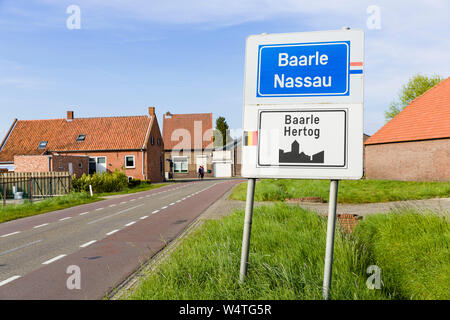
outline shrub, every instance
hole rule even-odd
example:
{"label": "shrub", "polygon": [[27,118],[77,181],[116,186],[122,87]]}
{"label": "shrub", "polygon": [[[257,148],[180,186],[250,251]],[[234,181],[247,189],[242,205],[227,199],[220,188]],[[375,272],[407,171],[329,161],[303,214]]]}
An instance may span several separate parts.
{"label": "shrub", "polygon": [[118,170],[117,170],[112,173],[105,172],[100,174],[98,173],[92,175],[88,175],[84,174],[78,179],[75,175],[72,181],[72,186],[74,191],[79,192],[85,191],[89,191],[89,185],[91,185],[94,192],[98,193],[109,192],[115,192],[123,190],[128,184],[128,179],[126,175]]}

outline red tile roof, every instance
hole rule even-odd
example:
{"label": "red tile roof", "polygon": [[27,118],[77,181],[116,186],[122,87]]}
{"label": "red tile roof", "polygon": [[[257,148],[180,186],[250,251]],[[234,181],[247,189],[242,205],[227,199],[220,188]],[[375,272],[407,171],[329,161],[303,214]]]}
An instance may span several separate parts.
{"label": "red tile roof", "polygon": [[199,113],[195,114],[178,114],[164,115],[163,126],[163,137],[165,150],[182,149],[203,149],[212,148],[213,140],[213,132],[212,113]]}
{"label": "red tile roof", "polygon": [[[0,162],[12,162],[15,155],[32,155],[41,154],[47,150],[57,152],[92,151],[121,150],[141,150],[145,144],[147,133],[150,125],[152,125],[154,117],[144,116],[130,116],[126,117],[79,118],[69,121],[65,119],[43,120],[18,120],[9,137],[5,138],[6,141],[0,152]],[[48,141],[47,145],[45,150],[38,150],[38,144],[43,141]],[[84,142],[77,142],[77,137],[81,134],[86,135]]]}
{"label": "red tile roof", "polygon": [[433,139],[446,138],[450,137],[450,76],[415,99],[395,117],[386,124],[365,142],[366,145],[373,144]]}

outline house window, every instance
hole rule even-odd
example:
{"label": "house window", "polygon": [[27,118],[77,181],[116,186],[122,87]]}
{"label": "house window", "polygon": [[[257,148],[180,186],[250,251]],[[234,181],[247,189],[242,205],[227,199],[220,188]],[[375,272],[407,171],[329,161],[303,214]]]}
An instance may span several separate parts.
{"label": "house window", "polygon": [[125,156],[125,167],[128,168],[135,168],[135,156],[129,155],[130,156]]}
{"label": "house window", "polygon": [[45,149],[47,145],[48,141],[41,141],[38,146],[38,149]]}
{"label": "house window", "polygon": [[151,137],[151,145],[154,145],[154,137]]}
{"label": "house window", "polygon": [[78,166],[81,170],[83,167],[83,165],[81,161]]}
{"label": "house window", "polygon": [[157,143],[160,147],[161,145],[161,140],[159,137],[157,140]]}
{"label": "house window", "polygon": [[183,173],[187,173],[188,171],[188,157],[173,157],[172,162],[173,160],[174,168],[174,172]]}
{"label": "house window", "polygon": [[77,141],[80,142],[85,141],[86,135],[82,134],[80,134],[79,136],[78,134]]}

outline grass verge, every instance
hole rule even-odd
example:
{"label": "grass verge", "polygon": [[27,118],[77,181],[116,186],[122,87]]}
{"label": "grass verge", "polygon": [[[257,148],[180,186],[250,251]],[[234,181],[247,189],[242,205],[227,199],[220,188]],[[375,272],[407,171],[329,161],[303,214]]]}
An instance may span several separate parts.
{"label": "grass verge", "polygon": [[[369,203],[393,201],[421,199],[426,199],[438,197],[450,197],[450,182],[418,182],[402,181],[380,180],[343,180],[339,182],[338,195],[338,203]],[[265,179],[257,182],[255,189],[255,201],[283,201],[288,198],[317,197],[321,197],[324,201],[328,202],[329,196],[329,180],[315,180]],[[246,195],[247,183],[242,183],[230,194],[230,199],[237,200],[246,200]]]}
{"label": "grass verge", "polygon": [[[204,225],[181,243],[168,259],[161,263],[157,270],[140,283],[128,299],[222,299],[229,300],[244,299],[321,299],[326,235],[326,220],[315,213],[297,207],[280,204],[255,208],[253,223],[248,275],[247,281],[242,285],[238,284],[241,243],[242,239],[243,211],[238,211],[218,221],[206,221]],[[335,299],[385,299],[391,296],[383,290],[369,290],[366,286],[367,276],[364,272],[369,264],[369,253],[354,239],[350,239],[337,229],[336,235],[331,297]]]}
{"label": "grass verge", "polygon": [[409,209],[387,214],[368,215],[355,230],[355,235],[365,246],[370,253],[374,264],[381,268],[381,277],[385,285],[390,292],[395,292],[404,299],[450,299],[450,228],[448,215],[437,215],[433,213],[422,213]]}
{"label": "grass verge", "polygon": [[15,205],[8,205],[5,207],[0,207],[0,223],[39,214],[71,207],[103,200],[98,197],[92,197],[87,193],[72,193],[70,194],[47,199],[41,201],[33,202],[26,200],[23,204]]}

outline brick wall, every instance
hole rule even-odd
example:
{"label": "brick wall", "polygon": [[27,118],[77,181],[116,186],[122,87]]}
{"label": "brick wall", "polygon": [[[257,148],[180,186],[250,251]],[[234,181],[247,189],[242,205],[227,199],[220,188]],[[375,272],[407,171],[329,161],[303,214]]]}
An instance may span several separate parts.
{"label": "brick wall", "polygon": [[23,155],[25,156],[14,156],[14,160],[15,172],[49,172],[49,168],[50,156],[43,155],[29,156]]}
{"label": "brick wall", "polygon": [[396,143],[369,145],[365,145],[365,173],[367,178],[372,179],[383,179],[413,181],[450,181],[450,168],[449,164],[450,154],[450,139],[435,139],[437,140],[416,141]]}
{"label": "brick wall", "polygon": [[55,155],[51,155],[51,167],[50,171],[57,172],[70,172],[69,167],[71,166],[68,164],[72,163],[72,171],[77,177],[81,177],[84,174],[88,174],[89,161],[87,156],[77,156]]}
{"label": "brick wall", "polygon": [[[106,166],[107,172],[113,172],[117,169],[122,171],[123,169],[128,177],[132,177],[136,179],[144,179],[142,165],[142,151],[107,151],[105,152],[98,152],[70,153],[70,155],[86,155],[90,157],[106,157]],[[134,156],[135,162],[135,166],[132,168],[125,168],[125,156]],[[144,170],[145,173],[145,167]]]}

